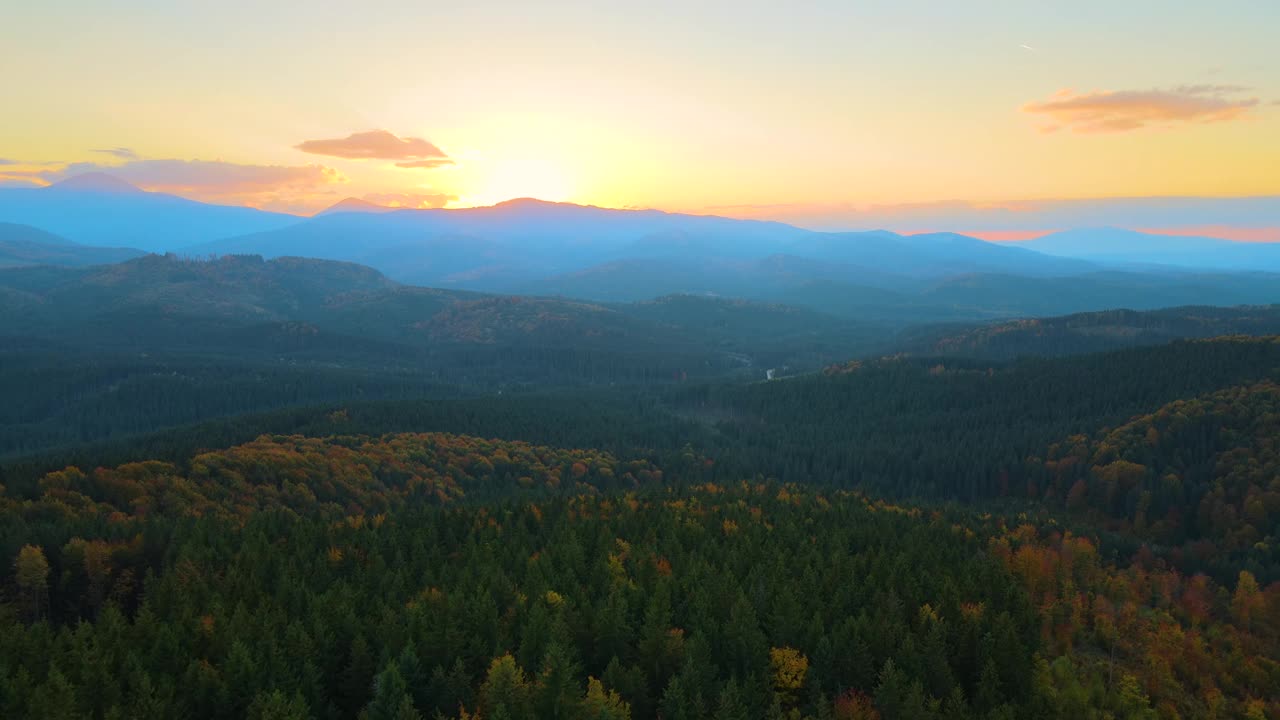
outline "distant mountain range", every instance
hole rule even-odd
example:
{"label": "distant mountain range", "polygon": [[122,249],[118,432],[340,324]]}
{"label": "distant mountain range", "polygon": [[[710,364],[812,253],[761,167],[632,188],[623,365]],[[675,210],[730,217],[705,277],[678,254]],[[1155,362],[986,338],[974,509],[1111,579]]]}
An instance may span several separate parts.
{"label": "distant mountain range", "polygon": [[1062,258],[1072,258],[1106,264],[1157,265],[1173,268],[1228,270],[1280,271],[1280,243],[1245,243],[1206,237],[1152,234],[1116,228],[1084,228],[1053,233],[1036,239],[1014,244],[1019,247]]}
{"label": "distant mountain range", "polygon": [[[121,259],[139,251],[174,252],[189,258],[252,253],[266,258],[305,257],[365,264],[399,283],[488,293],[569,297],[596,302],[631,302],[675,294],[742,298],[799,306],[887,324],[1067,313],[1123,307],[1145,309],[1171,305],[1265,303],[1280,301],[1274,272],[1280,272],[1280,245],[1156,235],[1113,229],[1071,230],[1020,243],[992,243],[950,232],[902,236],[888,231],[825,233],[778,223],[642,210],[621,210],[521,199],[481,208],[416,210],[392,209],[349,197],[312,218],[198,203],[171,195],[144,192],[110,175],[90,174],[45,188],[0,190],[0,220],[58,236],[27,239],[22,247],[0,245],[0,264],[90,264]],[[69,242],[87,246],[82,252],[68,252]]]}
{"label": "distant mountain range", "polygon": [[[616,210],[523,199],[488,207],[457,210],[403,210],[373,213],[359,204],[357,212],[329,212],[285,228],[198,245],[185,251],[192,254],[258,253],[267,257],[302,255],[364,263],[402,282],[489,291],[558,294],[602,300],[635,300],[674,292],[741,295],[741,287],[835,280],[855,286],[902,287],[910,280],[975,272],[994,272],[1046,277],[1072,275],[1098,269],[1089,263],[950,234],[905,237],[881,231],[861,233],[817,233],[782,224],[644,210]],[[813,266],[801,272],[799,265],[807,260]]]}
{"label": "distant mountain range", "polygon": [[285,227],[300,221],[298,217],[241,207],[210,205],[167,194],[145,192],[120,179],[102,173],[92,173],[68,179],[47,187],[0,189],[0,221],[32,226],[84,245],[102,247],[129,247],[151,252],[171,251],[212,240]]}

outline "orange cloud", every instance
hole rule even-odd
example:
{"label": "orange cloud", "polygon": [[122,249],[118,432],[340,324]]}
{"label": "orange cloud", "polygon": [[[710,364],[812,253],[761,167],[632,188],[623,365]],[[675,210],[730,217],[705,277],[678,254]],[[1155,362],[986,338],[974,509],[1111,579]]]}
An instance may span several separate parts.
{"label": "orange cloud", "polygon": [[144,159],[111,165],[89,162],[73,163],[60,168],[37,172],[40,180],[47,183],[90,172],[104,172],[122,179],[144,190],[178,195],[201,201],[223,204],[237,204],[266,209],[289,211],[303,211],[327,200],[323,197],[329,186],[346,183],[348,178],[335,169],[319,165],[283,166],[243,164],[216,160]]}
{"label": "orange cloud", "polygon": [[93,149],[92,152],[110,155],[123,160],[134,160],[139,159],[139,155],[132,149],[127,147],[116,147],[110,148]]}
{"label": "orange cloud", "polygon": [[337,170],[319,165],[289,166],[276,166],[243,164],[221,161],[165,159],[149,159],[129,162],[119,165],[100,165],[96,163],[73,163],[57,173],[65,177],[91,171],[106,171],[147,190],[180,194],[240,194],[293,189],[297,190],[312,189],[325,185],[346,182],[346,178]]}
{"label": "orange cloud", "polygon": [[433,159],[416,160],[396,163],[396,167],[415,169],[428,169],[446,166],[455,164],[452,160],[447,158],[437,158]]}
{"label": "orange cloud", "polygon": [[23,188],[38,187],[49,184],[43,176],[50,171],[58,167],[61,163],[47,163],[22,161],[6,158],[0,158],[0,187],[7,188]]}
{"label": "orange cloud", "polygon": [[1171,127],[1178,124],[1223,122],[1238,119],[1260,103],[1257,98],[1233,98],[1246,88],[1228,85],[1191,85],[1165,90],[1131,91],[1100,91],[1082,94],[1069,90],[1061,91],[1045,101],[1028,103],[1021,108],[1022,112],[1047,117],[1052,123],[1042,128],[1046,132],[1067,129],[1077,133],[1106,133],[1131,131],[1147,127]]}
{"label": "orange cloud", "polygon": [[423,209],[440,208],[446,206],[449,202],[458,200],[457,196],[442,193],[430,194],[371,193],[363,195],[362,200],[379,205],[396,208]]}
{"label": "orange cloud", "polygon": [[305,141],[294,147],[304,152],[348,159],[377,159],[400,160],[396,166],[407,168],[432,168],[453,164],[452,160],[438,147],[422,138],[400,138],[385,130],[373,130],[352,134],[345,138],[313,140]]}

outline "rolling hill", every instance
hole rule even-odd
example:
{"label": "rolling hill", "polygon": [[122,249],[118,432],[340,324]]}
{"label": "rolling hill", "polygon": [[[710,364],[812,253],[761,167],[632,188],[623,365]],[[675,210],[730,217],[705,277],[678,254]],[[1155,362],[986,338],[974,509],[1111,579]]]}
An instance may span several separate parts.
{"label": "rolling hill", "polygon": [[31,226],[0,222],[0,268],[31,266],[35,265],[80,266],[115,263],[143,255],[142,251],[129,248],[90,247],[78,244]]}
{"label": "rolling hill", "polygon": [[1009,359],[1023,355],[1050,356],[1082,354],[1145,345],[1157,345],[1178,339],[1205,338],[1228,335],[1280,335],[1280,305],[1264,306],[1216,307],[1198,306],[1169,308],[1149,311],[1111,310],[1054,317],[1021,319],[977,326],[941,326],[913,328],[899,336],[899,347],[911,353],[929,356],[952,356],[997,359]]}
{"label": "rolling hill", "polygon": [[[688,370],[701,375],[757,366],[756,353],[765,353],[770,360],[815,367],[868,346],[880,329],[808,311],[688,297],[680,300],[681,312],[658,312],[671,303],[606,305],[554,298],[492,295],[400,285],[373,269],[352,263],[288,257],[265,260],[258,256],[228,256],[212,261],[185,260],[175,256],[148,255],[128,262],[88,268],[19,268],[0,271],[0,335],[107,349],[157,352],[244,353],[349,362],[356,358],[372,365],[412,362],[459,370],[482,355],[491,359],[520,347],[551,356],[596,353],[605,366],[620,356]],[[780,337],[777,323],[754,323],[746,319],[786,313],[790,332]],[[790,343],[800,335],[812,340],[800,349]]]}
{"label": "rolling hill", "polygon": [[1218,272],[1184,273],[1103,271],[1070,278],[1035,278],[1018,275],[976,274],[943,279],[922,293],[922,298],[930,304],[953,308],[957,315],[994,318],[1057,315],[1121,308],[1143,310],[1190,305],[1217,305],[1224,306],[1269,304],[1280,301],[1280,275],[1269,273],[1240,273]]}
{"label": "rolling hill", "polygon": [[0,363],[4,366],[0,453],[29,452],[70,442],[121,437],[219,417],[331,402],[437,398],[448,395],[580,385],[655,384],[722,377],[764,378],[767,368],[814,369],[873,347],[883,336],[881,329],[800,309],[689,297],[639,304],[606,305],[565,299],[491,295],[399,285],[372,269],[350,263],[309,259],[230,256],[206,262],[151,254],[119,264],[79,268],[41,266],[0,270]]}

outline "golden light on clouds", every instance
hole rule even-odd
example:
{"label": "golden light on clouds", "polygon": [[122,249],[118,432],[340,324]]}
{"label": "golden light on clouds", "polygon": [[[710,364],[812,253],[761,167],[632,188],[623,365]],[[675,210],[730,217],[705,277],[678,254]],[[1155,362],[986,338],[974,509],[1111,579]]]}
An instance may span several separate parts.
{"label": "golden light on clouds", "polygon": [[1147,128],[1172,128],[1180,125],[1218,123],[1239,119],[1260,103],[1256,97],[1240,97],[1248,88],[1229,85],[1189,85],[1166,90],[1077,92],[1063,89],[1047,100],[1023,105],[1023,112],[1047,118],[1050,122],[1041,129],[1047,133],[1063,129],[1078,133],[1105,133],[1124,132]]}
{"label": "golden light on clouds", "polygon": [[296,145],[296,149],[306,153],[356,160],[379,159],[399,160],[398,167],[437,167],[451,163],[447,155],[438,147],[422,138],[407,137],[401,138],[386,130],[376,129],[368,131],[353,133],[343,138],[308,140]]}

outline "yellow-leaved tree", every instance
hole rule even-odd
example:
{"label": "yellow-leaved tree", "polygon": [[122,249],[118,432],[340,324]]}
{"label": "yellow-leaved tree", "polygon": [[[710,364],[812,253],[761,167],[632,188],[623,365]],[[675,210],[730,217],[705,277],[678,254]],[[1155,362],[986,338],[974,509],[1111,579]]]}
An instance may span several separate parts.
{"label": "yellow-leaved tree", "polygon": [[774,687],[778,694],[789,700],[803,687],[804,682],[808,667],[808,658],[797,650],[789,647],[782,647],[770,649],[770,663]]}
{"label": "yellow-leaved tree", "polygon": [[43,551],[39,546],[25,545],[20,550],[14,563],[15,573],[15,580],[23,594],[27,597],[33,619],[39,619],[41,610],[41,601],[47,591],[48,586],[49,564]]}

